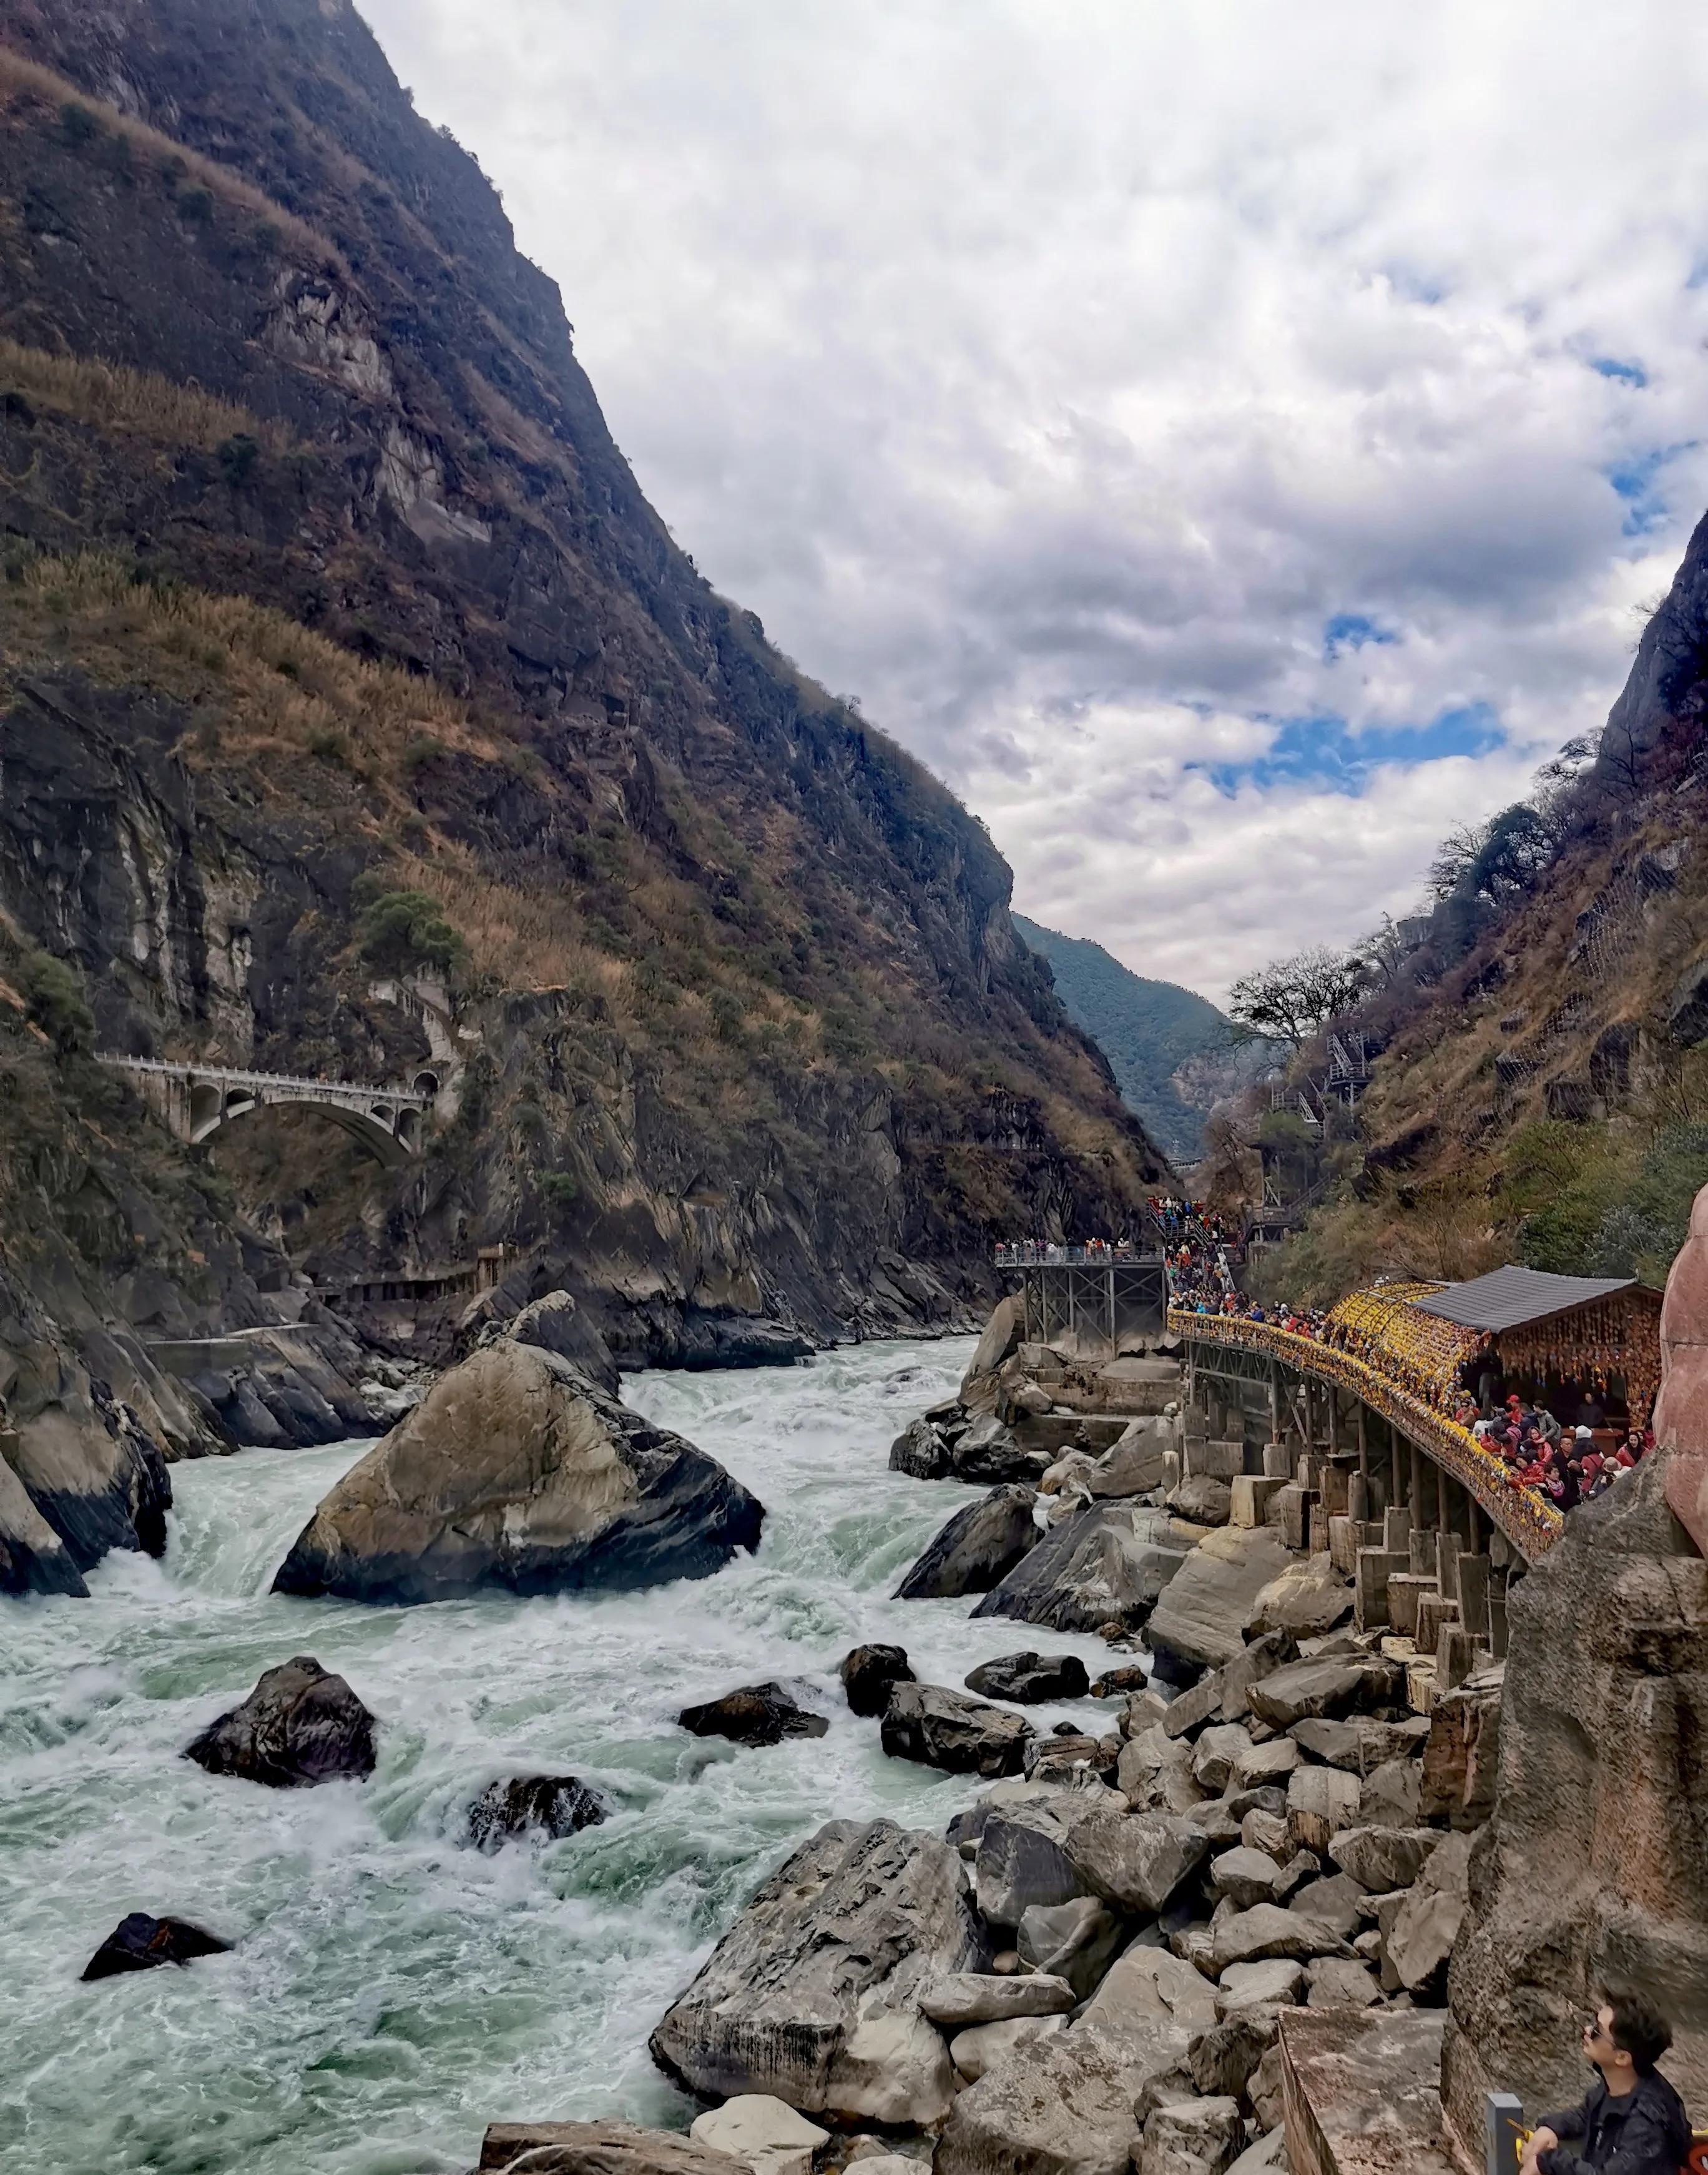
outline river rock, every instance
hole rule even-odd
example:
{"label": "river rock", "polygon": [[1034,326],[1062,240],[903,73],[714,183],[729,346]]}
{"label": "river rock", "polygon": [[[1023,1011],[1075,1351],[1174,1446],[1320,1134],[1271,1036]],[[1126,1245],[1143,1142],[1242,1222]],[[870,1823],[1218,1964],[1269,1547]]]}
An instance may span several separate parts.
{"label": "river rock", "polygon": [[1385,1722],[1364,1715],[1345,1720],[1308,1717],[1288,1726],[1288,1735],[1310,1759],[1364,1776],[1393,1760],[1414,1755],[1431,1733],[1430,1719],[1414,1716],[1398,1722]]}
{"label": "river rock", "polygon": [[1353,1587],[1335,1567],[1329,1554],[1315,1554],[1291,1564],[1258,1593],[1245,1629],[1250,1639],[1273,1631],[1285,1631],[1301,1640],[1326,1635],[1352,1614]]}
{"label": "river rock", "polygon": [[1081,2016],[1081,2023],[1118,2037],[1125,2035],[1141,2021],[1162,2018],[1196,2033],[1216,2022],[1216,1990],[1196,1969],[1166,1949],[1136,1943],[1127,1948],[1108,1972]]}
{"label": "river rock", "polygon": [[973,1773],[991,1777],[1020,1774],[1033,1730],[1024,1718],[945,1687],[909,1682],[895,1685],[881,1726],[881,1741],[885,1753],[958,1773]]}
{"label": "river rock", "polygon": [[1384,1941],[1384,1955],[1401,1988],[1415,1996],[1434,1989],[1443,1974],[1468,1905],[1468,1860],[1474,1839],[1469,1833],[1450,1833],[1441,1839],[1401,1905]]}
{"label": "river rock", "polygon": [[[1053,2035],[1066,2028],[1066,2016],[1059,2015],[1028,2016],[985,2024],[959,2031],[950,2042],[951,2058],[958,2075],[968,2083],[976,2082],[983,2075],[1033,2040]],[[919,2175],[919,2162],[901,2162],[908,2175]]]}
{"label": "river rock", "polygon": [[1282,1879],[1282,1868],[1269,1854],[1241,1844],[1212,1858],[1210,1876],[1219,1896],[1228,1896],[1238,1909],[1246,1909],[1259,1902],[1275,1901]]}
{"label": "river rock", "polygon": [[1331,1838],[1327,1851],[1333,1862],[1367,1890],[1381,1894],[1411,1886],[1418,1876],[1428,1857],[1442,1838],[1441,1831],[1423,1828],[1403,1830],[1362,1825],[1344,1830]]}
{"label": "river rock", "polygon": [[511,1839],[533,1835],[556,1840],[605,1821],[610,1808],[600,1796],[575,1776],[538,1775],[494,1781],[473,1803],[468,1816],[469,1839],[480,1850],[490,1853]]}
{"label": "river rock", "polygon": [[1241,2152],[1244,2141],[1244,2126],[1236,2099],[1229,2096],[1186,2100],[1158,2106],[1150,2113],[1144,2125],[1142,2161],[1145,2175],[1223,2175]]}
{"label": "river rock", "polygon": [[844,1657],[838,1669],[850,1710],[856,1715],[869,1717],[881,1717],[887,1708],[893,1686],[899,1683],[916,1680],[904,1649],[897,1646],[879,1644],[855,1647]]}
{"label": "river rock", "polygon": [[1016,1293],[1000,1301],[986,1323],[961,1385],[958,1402],[970,1413],[981,1415],[995,1413],[999,1391],[997,1373],[1021,1342],[1025,1329],[1023,1298]]}
{"label": "river rock", "polygon": [[1022,1959],[1038,1971],[1064,1977],[1072,1987],[1077,1999],[1084,2000],[1100,1982],[1125,1936],[1123,1923],[1093,1897],[1081,1896],[1056,1906],[1028,1906],[1017,1921],[1017,1949]]}
{"label": "river rock", "polygon": [[1233,2008],[1222,2020],[1197,2034],[1189,2052],[1189,2067],[1195,2086],[1205,2096],[1244,2096],[1250,2077],[1279,2035],[1279,2008],[1244,2005]]}
{"label": "river rock", "polygon": [[1211,1843],[1204,1831],[1187,1818],[1162,1813],[1123,1814],[1096,1810],[1073,1825],[1063,1841],[1064,1854],[1087,1888],[1120,1912],[1154,1915],[1162,1912],[1181,1885],[1208,1853]]}
{"label": "river rock", "polygon": [[1083,1662],[1074,1654],[1041,1655],[1031,1651],[995,1658],[974,1668],[963,1680],[968,1689],[986,1697],[1027,1704],[1088,1696],[1089,1676]]}
{"label": "river rock", "polygon": [[816,2150],[829,2141],[829,2133],[808,2120],[781,2100],[766,2094],[742,2094],[699,2116],[690,2126],[689,2137],[697,2145],[743,2162],[755,2175],[811,2175]]}
{"label": "river rock", "polygon": [[1088,1885],[1067,1857],[1067,1841],[1074,1826],[1090,1814],[1090,1801],[1076,1791],[1041,1787],[1011,1803],[992,1807],[982,1825],[975,1867],[975,1880],[980,1911],[992,1924],[1018,1927],[1033,1907],[1060,1905],[1087,1894]]}
{"label": "river rock", "polygon": [[1033,1549],[1042,1537],[1033,1516],[1036,1495],[1026,1487],[1004,1486],[955,1513],[935,1537],[901,1581],[892,1597],[899,1599],[935,1599],[986,1592]]}
{"label": "river rock", "polygon": [[1261,1904],[1233,1914],[1213,1927],[1212,1961],[1218,1977],[1230,1965],[1275,1959],[1303,1961],[1317,1955],[1347,1953],[1347,1944],[1329,1928],[1300,1911],[1286,1909],[1270,1904]]}
{"label": "river rock", "polygon": [[934,2175],[1125,2175],[1141,2132],[1133,2111],[1135,2100],[1151,2080],[1178,2068],[1185,2059],[1190,2036],[1180,2027],[1158,2019],[1141,2024],[1122,2038],[1079,2025],[1047,2037],[1035,2038],[989,2069],[956,2099],[933,2157]]}
{"label": "river rock", "polygon": [[1217,2012],[1223,2020],[1244,2010],[1264,2010],[1299,2003],[1306,1988],[1304,1966],[1295,1959],[1282,1957],[1251,1962],[1229,1964],[1218,1974]]}
{"label": "river rock", "polygon": [[1308,1717],[1342,1717],[1355,1709],[1386,1704],[1399,1695],[1402,1674],[1394,1663],[1367,1658],[1320,1657],[1300,1660],[1277,1669],[1248,1689],[1247,1700],[1254,1713],[1278,1730],[1285,1730]]}
{"label": "river rock", "polygon": [[832,1821],[795,1852],[746,1905],[686,1991],[668,2010],[649,2042],[659,2064],[703,2097],[770,2092],[802,2112],[920,2127],[941,2119],[954,2093],[953,2071],[943,2037],[918,2011],[919,1993],[929,1981],[982,1966],[984,1949],[957,1852],[937,1838],[881,1821]]}
{"label": "river rock", "polygon": [[1358,1778],[1343,1771],[1320,1766],[1300,1766],[1289,1776],[1287,1799],[1289,1837],[1297,1847],[1325,1854],[1335,1833],[1358,1824],[1362,1789]]}
{"label": "river rock", "polygon": [[1254,1749],[1249,1733],[1238,1723],[1223,1723],[1206,1728],[1195,1741],[1193,1757],[1193,1778],[1210,1794],[1219,1793],[1227,1788],[1239,1760]]}
{"label": "river rock", "polygon": [[926,1418],[916,1419],[892,1441],[888,1459],[888,1470],[929,1481],[946,1478],[952,1469],[950,1445],[939,1429]]}
{"label": "river rock", "polygon": [[88,1589],[83,1576],[61,1537],[41,1516],[12,1467],[0,1456],[0,1596],[32,1592],[87,1597]]}
{"label": "river rock", "polygon": [[746,1747],[773,1745],[786,1738],[821,1737],[828,1731],[827,1719],[803,1708],[775,1681],[739,1688],[717,1700],[684,1709],[678,1716],[679,1725],[697,1736],[721,1736]]}
{"label": "river rock", "polygon": [[961,1972],[930,1981],[919,1994],[920,2011],[946,2031],[958,2031],[974,2026],[1068,2013],[1076,2004],[1072,1987],[1064,1979],[1044,1973],[1006,1975]]}
{"label": "river rock", "polygon": [[1157,1604],[1146,1629],[1152,1653],[1179,1668],[1219,1668],[1241,1653],[1246,1643],[1243,1630],[1260,1593],[1293,1560],[1280,1536],[1269,1527],[1218,1528],[1196,1545]]}
{"label": "river rock", "polygon": [[1321,1958],[1313,1961],[1308,1970],[1309,1986],[1308,2005],[1314,2008],[1368,2007],[1382,1999],[1375,1972],[1361,1961],[1338,1958]]}
{"label": "river rock", "polygon": [[1133,1418],[1111,1448],[1095,1463],[1085,1483],[1093,1499],[1123,1498],[1149,1493],[1161,1488],[1166,1474],[1165,1455],[1175,1442],[1175,1422],[1158,1416]]}
{"label": "river rock", "polygon": [[1163,1724],[1156,1724],[1128,1740],[1118,1755],[1115,1783],[1136,1811],[1162,1810],[1179,1814],[1201,1802],[1206,1793],[1193,1775],[1194,1748],[1190,1743],[1171,1737]]}
{"label": "river rock", "polygon": [[621,1406],[572,1364],[542,1349],[501,1339],[440,1375],[422,1402],[361,1459],[323,1500],[273,1581],[276,1592],[402,1603],[432,1601],[496,1587],[527,1594],[573,1590],[630,1590],[717,1571],[738,1549],[756,1549],[763,1512],[756,1500],[711,1458]]}
{"label": "river rock", "polygon": [[79,1977],[86,1982],[167,1965],[182,1966],[197,1958],[229,1951],[233,1944],[187,1921],[173,1917],[154,1917],[144,1912],[133,1912],[125,1917],[90,1958]]}
{"label": "river rock", "polygon": [[488,2125],[484,2138],[476,2175],[503,2175],[510,2169],[524,2175],[730,2175],[730,2156],[698,2144],[681,2134],[615,2121],[599,2123],[507,2123]]}
{"label": "river rock", "polygon": [[1200,1527],[1214,1527],[1227,1525],[1231,1513],[1231,1492],[1228,1482],[1208,1475],[1190,1475],[1179,1482],[1166,1498],[1169,1508],[1183,1519]]}
{"label": "river rock", "polygon": [[185,1755],[214,1775],[232,1776],[278,1787],[306,1787],[339,1778],[366,1778],[376,1766],[375,1718],[342,1677],[326,1671],[312,1657],[301,1656],[263,1674],[249,1698],[212,1722],[185,1749]]}
{"label": "river rock", "polygon": [[1347,1943],[1362,1923],[1360,1907],[1366,1896],[1361,1884],[1343,1871],[1313,1880],[1295,1888],[1289,1907],[1294,1914],[1309,1917]]}
{"label": "river rock", "polygon": [[1110,1620],[1131,1624],[1141,1619],[1185,1560],[1179,1550],[1155,1544],[1148,1537],[1161,1523],[1154,1515],[1125,1503],[1090,1503],[1053,1527],[972,1613],[978,1617],[1002,1616],[1065,1632],[1097,1632]]}
{"label": "river rock", "polygon": [[1050,1451],[1022,1448],[1012,1429],[992,1415],[976,1419],[952,1446],[951,1469],[954,1478],[973,1483],[1023,1483],[1035,1486],[1053,1462]]}
{"label": "river rock", "polygon": [[612,1397],[618,1394],[620,1375],[610,1350],[590,1315],[581,1310],[572,1294],[559,1288],[523,1305],[501,1332],[517,1343],[545,1348],[579,1367]]}

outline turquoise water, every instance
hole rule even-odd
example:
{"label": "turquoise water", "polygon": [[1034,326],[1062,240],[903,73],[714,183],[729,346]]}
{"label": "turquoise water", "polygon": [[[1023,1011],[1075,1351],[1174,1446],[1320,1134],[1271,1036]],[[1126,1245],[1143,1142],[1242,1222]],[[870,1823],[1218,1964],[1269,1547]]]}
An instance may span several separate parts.
{"label": "turquoise water", "polygon": [[[785,1370],[635,1378],[629,1402],[721,1459],[768,1507],[762,1549],[709,1580],[615,1599],[472,1600],[399,1611],[269,1595],[270,1577],[317,1499],[366,1445],[242,1455],[180,1467],[165,1559],[112,1557],[91,1576],[89,1600],[0,1601],[0,2167],[8,2175],[406,2175],[471,2167],[487,2121],[615,2113],[680,2126],[693,2110],[651,2064],[646,2037],[753,1886],[826,1817],[879,1815],[940,1829],[971,1787],[881,1755],[876,1724],[849,1715],[833,1669],[850,1644],[882,1637],[907,1646],[920,1675],[955,1684],[977,1661],[1032,1643],[1102,1658],[1099,1642],[968,1621],[968,1603],[892,1603],[887,1592],[939,1524],[977,1491],[889,1474],[887,1445],[908,1419],[954,1387],[971,1348],[962,1341],[867,1345]],[[200,1726],[247,1693],[263,1670],[301,1652],[345,1674],[382,1722],[380,1766],[370,1782],[286,1793],[207,1776],[177,1755]],[[556,1843],[480,1855],[459,1840],[466,1805],[496,1776],[545,1770],[580,1774],[616,1803],[608,1823]],[[773,1676],[831,1717],[828,1737],[750,1752],[690,1738],[673,1722],[680,1706]],[[237,1944],[230,1955],[84,1986],[77,1973],[118,1918],[134,1909],[189,1916]],[[1095,1707],[1040,1709],[1040,1726]]]}

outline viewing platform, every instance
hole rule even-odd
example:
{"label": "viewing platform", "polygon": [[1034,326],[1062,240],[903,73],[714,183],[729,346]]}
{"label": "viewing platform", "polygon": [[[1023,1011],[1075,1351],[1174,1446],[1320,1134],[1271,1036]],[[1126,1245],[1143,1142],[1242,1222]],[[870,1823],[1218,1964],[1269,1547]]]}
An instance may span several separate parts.
{"label": "viewing platform", "polygon": [[1022,1299],[1026,1342],[1068,1346],[1085,1356],[1115,1356],[1125,1346],[1141,1347],[1164,1336],[1168,1300],[1167,1272],[1160,1252],[1129,1246],[1017,1245],[996,1248],[994,1264],[1015,1283]]}

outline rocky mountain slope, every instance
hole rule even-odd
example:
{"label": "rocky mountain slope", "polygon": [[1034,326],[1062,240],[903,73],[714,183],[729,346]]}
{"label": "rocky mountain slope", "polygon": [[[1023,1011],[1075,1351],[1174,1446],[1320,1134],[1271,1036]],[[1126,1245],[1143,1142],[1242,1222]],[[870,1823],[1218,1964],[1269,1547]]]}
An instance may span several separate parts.
{"label": "rocky mountain slope", "polygon": [[[963,1318],[983,1304],[990,1230],[1114,1229],[1164,1167],[1009,920],[1010,874],[980,827],[920,765],[800,674],[750,615],[716,596],[642,496],[577,363],[556,288],[517,252],[499,199],[469,155],[419,117],[346,0],[0,0],[0,1059],[28,1091],[7,1103],[0,1245],[73,1359],[98,1322],[130,1338],[138,1391],[154,1341],[325,1315],[316,1288],[453,1266],[504,1247],[497,1314],[561,1286],[631,1361],[789,1348],[767,1320],[811,1338]],[[313,1119],[246,1118],[187,1153],[96,1050],[382,1082],[444,1060],[457,1073],[422,1156],[382,1170]],[[467,1291],[421,1326],[429,1353],[450,1349]]]}
{"label": "rocky mountain slope", "polygon": [[1094,1040],[1108,1059],[1125,1100],[1168,1154],[1181,1165],[1195,1161],[1202,1152],[1204,1120],[1215,1100],[1236,1093],[1250,1080],[1255,1061],[1267,1061],[1266,1047],[1236,1049],[1230,1022],[1213,1004],[1180,985],[1137,975],[1093,941],[1072,939],[1015,914],[1014,925],[1028,946],[1049,963],[1057,994],[1076,1024]]}
{"label": "rocky mountain slope", "polygon": [[1515,1258],[1554,1272],[1642,1276],[1658,1286],[1685,1234],[1693,1195],[1708,1179],[1708,863],[1701,846],[1708,805],[1703,719],[1708,702],[1708,523],[1703,523],[1646,635],[1602,735],[1580,765],[1553,765],[1533,798],[1449,849],[1434,912],[1377,945],[1375,981],[1354,1017],[1380,1050],[1353,1127],[1336,1122],[1316,1149],[1335,1185],[1303,1234],[1274,1256],[1266,1273],[1274,1288],[1333,1296],[1384,1269],[1456,1278]]}

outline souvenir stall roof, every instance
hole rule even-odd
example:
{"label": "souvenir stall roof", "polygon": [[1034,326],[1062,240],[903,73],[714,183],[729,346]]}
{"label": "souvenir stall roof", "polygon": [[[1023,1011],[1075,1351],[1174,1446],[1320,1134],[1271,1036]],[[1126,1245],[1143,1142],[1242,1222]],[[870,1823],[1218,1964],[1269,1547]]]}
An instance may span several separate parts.
{"label": "souvenir stall roof", "polygon": [[1422,1311],[1473,1329],[1495,1333],[1545,1319],[1581,1305],[1629,1293],[1659,1299],[1635,1278],[1588,1278],[1543,1272],[1510,1265],[1471,1281],[1449,1284],[1429,1296],[1412,1299],[1410,1303]]}

